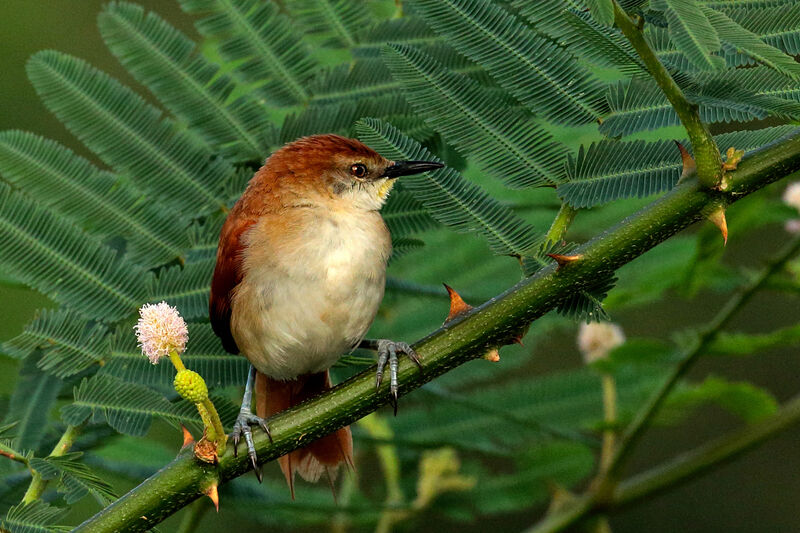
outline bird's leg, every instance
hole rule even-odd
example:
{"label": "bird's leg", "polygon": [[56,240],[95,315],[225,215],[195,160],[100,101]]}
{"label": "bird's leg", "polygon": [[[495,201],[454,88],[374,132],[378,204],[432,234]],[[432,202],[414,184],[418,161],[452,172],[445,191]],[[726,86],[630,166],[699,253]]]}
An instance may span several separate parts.
{"label": "bird's leg", "polygon": [[405,354],[421,369],[421,363],[419,357],[409,344],[402,342],[397,342],[386,339],[379,339],[375,340],[365,339],[359,343],[359,348],[367,349],[377,351],[378,356],[376,378],[376,387],[379,388],[382,382],[385,368],[388,362],[389,368],[390,387],[391,401],[396,415],[397,410],[398,388],[398,353]]}
{"label": "bird's leg", "polygon": [[271,442],[272,438],[269,429],[265,420],[253,414],[251,410],[252,396],[256,375],[256,370],[252,365],[249,371],[242,403],[239,414],[234,425],[232,436],[234,447],[234,455],[238,456],[238,444],[242,434],[244,436],[248,451],[248,455],[250,459],[255,473],[260,483],[262,480],[262,475],[257,462],[257,457],[252,436],[251,425],[257,425],[261,427],[267,435]]}

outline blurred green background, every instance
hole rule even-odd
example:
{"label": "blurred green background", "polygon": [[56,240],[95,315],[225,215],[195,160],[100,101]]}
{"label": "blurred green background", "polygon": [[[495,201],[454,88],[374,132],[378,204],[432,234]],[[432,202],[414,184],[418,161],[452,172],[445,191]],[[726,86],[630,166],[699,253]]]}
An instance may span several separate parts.
{"label": "blurred green background", "polygon": [[[800,516],[797,512],[797,500],[800,493],[800,428],[794,428],[740,459],[705,476],[610,518],[615,532],[707,532],[800,531]],[[38,50],[52,48],[81,57],[133,87],[141,89],[108,52],[96,31],[95,18],[104,2],[100,0],[3,0],[0,4],[0,40],[2,47],[0,86],[0,128],[30,130],[62,142],[88,158],[93,156],[41,105],[24,73],[26,58]],[[693,372],[699,377],[712,372],[734,379],[745,379],[771,389],[780,400],[800,390],[800,361],[795,350],[765,353],[749,358],[704,359]],[[666,336],[668,332],[708,320],[724,297],[704,292],[689,301],[673,294],[660,305],[635,310],[611,314],[630,336]],[[654,464],[736,425],[736,421],[718,409],[710,407],[699,411],[683,427],[652,430],[640,447],[633,468]],[[559,334],[537,345],[503,353],[503,359],[525,357],[524,372],[542,373],[582,363],[574,342],[577,326],[559,330]],[[767,330],[797,322],[797,300],[769,293],[759,295],[736,320],[733,327],[747,331]],[[44,296],[18,286],[0,283],[0,342],[18,334],[36,310],[50,304]],[[757,266],[760,258],[778,248],[785,237],[781,226],[773,225],[740,239],[734,231],[722,260],[734,264]],[[534,522],[538,514],[527,513],[468,526],[453,524],[452,531],[519,530]],[[190,19],[170,0],[139,0],[148,9],[153,9],[193,38],[197,36]],[[0,395],[9,394],[15,378],[17,362],[0,356]],[[581,214],[571,235],[572,240],[583,240],[596,233],[597,223],[581,223]],[[605,219],[609,223],[643,202],[633,202],[614,208]],[[213,531],[233,525],[208,514],[203,531]],[[159,437],[178,446],[178,437],[161,427]],[[758,195],[779,195],[785,184],[776,184]],[[436,253],[436,242],[431,242],[421,254]],[[735,229],[737,205],[728,214]],[[176,522],[167,521],[161,531],[172,531]],[[471,293],[485,295],[481,287],[470,287]],[[644,268],[637,261],[626,269]]]}

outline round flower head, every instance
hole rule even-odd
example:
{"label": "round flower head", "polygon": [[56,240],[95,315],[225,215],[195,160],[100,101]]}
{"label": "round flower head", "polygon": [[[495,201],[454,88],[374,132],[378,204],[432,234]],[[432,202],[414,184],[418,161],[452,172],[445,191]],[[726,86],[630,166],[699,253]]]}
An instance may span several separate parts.
{"label": "round flower head", "polygon": [[785,190],[782,198],[784,203],[789,206],[794,208],[800,211],[800,181],[790,184]]}
{"label": "round flower head", "polygon": [[589,364],[600,359],[607,357],[610,351],[625,342],[625,336],[622,330],[618,325],[606,322],[593,322],[588,324],[581,324],[578,336],[578,346],[584,357],[585,362]]}
{"label": "round flower head", "polygon": [[171,350],[175,350],[179,355],[183,352],[188,339],[188,331],[187,326],[177,309],[163,302],[156,304],[147,304],[139,309],[140,319],[134,327],[138,341],[143,353],[150,359],[151,363],[156,364],[161,357],[168,356]]}

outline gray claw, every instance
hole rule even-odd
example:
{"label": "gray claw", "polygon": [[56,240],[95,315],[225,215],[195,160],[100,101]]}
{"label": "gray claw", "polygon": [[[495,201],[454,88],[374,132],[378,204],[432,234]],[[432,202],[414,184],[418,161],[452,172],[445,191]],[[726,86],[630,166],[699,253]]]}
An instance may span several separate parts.
{"label": "gray claw", "polygon": [[378,356],[376,378],[376,388],[379,388],[382,382],[385,368],[388,362],[389,369],[390,389],[390,402],[393,406],[395,415],[397,413],[398,395],[398,353],[405,354],[421,369],[421,363],[419,357],[410,345],[404,342],[397,342],[385,339],[381,339],[377,341],[377,348]]}
{"label": "gray claw", "polygon": [[249,457],[257,478],[261,483],[262,475],[257,462],[257,456],[252,435],[251,425],[257,425],[263,429],[271,441],[273,440],[265,420],[252,414],[249,410],[242,409],[239,414],[233,428],[232,437],[234,448],[234,456],[238,456],[238,445],[241,437],[243,434],[247,448]]}

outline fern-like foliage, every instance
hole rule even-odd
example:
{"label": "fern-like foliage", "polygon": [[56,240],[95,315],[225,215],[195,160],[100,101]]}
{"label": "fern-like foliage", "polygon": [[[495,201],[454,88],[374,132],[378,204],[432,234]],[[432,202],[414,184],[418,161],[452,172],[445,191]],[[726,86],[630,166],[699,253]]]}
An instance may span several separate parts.
{"label": "fern-like foliage", "polygon": [[713,53],[719,51],[721,47],[720,38],[715,27],[708,19],[708,14],[692,0],[652,0],[651,7],[656,10],[663,11],[669,27],[670,36],[678,47],[695,66],[702,70],[715,70],[724,67],[724,60]]}
{"label": "fern-like foliage", "polygon": [[108,164],[134,178],[143,189],[169,206],[174,207],[187,214],[211,211],[225,205],[220,193],[224,182],[234,170],[220,158],[215,158],[187,135],[178,131],[176,125],[132,91],[80,59],[52,51],[38,53],[29,61],[27,70],[31,81],[44,102],[82,141]]}
{"label": "fern-like foliage", "polygon": [[60,456],[50,456],[43,458],[32,458],[29,465],[45,480],[59,480],[59,491],[64,493],[66,504],[72,504],[91,494],[103,507],[109,504],[117,497],[109,484],[103,480],[86,464],[78,461],[82,456],[83,452],[74,452]]}
{"label": "fern-like foliage", "polygon": [[306,33],[322,37],[324,45],[350,48],[356,45],[364,31],[370,24],[370,14],[364,3],[347,0],[292,0],[286,4],[290,14],[304,29]]}
{"label": "fern-like foliage", "polygon": [[43,417],[50,413],[62,388],[63,382],[58,378],[39,369],[36,357],[32,356],[24,360],[16,381],[17,385],[11,397],[8,410],[4,416],[3,424],[14,423],[14,446],[19,449],[26,450],[39,450],[49,425],[42,423]]}
{"label": "fern-like foliage", "polygon": [[498,103],[496,99],[490,98],[490,90],[472,80],[448,71],[425,54],[409,47],[392,44],[385,56],[393,75],[406,89],[406,96],[418,113],[426,117],[429,124],[435,124],[441,133],[464,154],[472,155],[484,169],[513,187],[519,188],[538,185],[557,183],[563,179],[563,163],[567,150],[565,146],[553,140],[549,133],[534,124],[532,115],[508,101]]}
{"label": "fern-like foliage", "polygon": [[[575,208],[591,207],[622,198],[643,197],[671,189],[677,182],[681,174],[682,164],[678,150],[672,141],[660,141],[652,142],[638,141],[624,142],[607,140],[593,143],[587,148],[582,146],[576,157],[570,157],[566,167],[569,180],[558,187],[558,195]],[[758,148],[783,137],[796,130],[796,126],[781,126],[751,131],[734,132],[717,136],[715,140],[721,148],[731,146],[747,151]],[[691,145],[685,140],[680,141],[691,150]]]}
{"label": "fern-like foliage", "polygon": [[391,235],[395,238],[401,238],[436,227],[438,223],[429,213],[427,209],[418,201],[410,191],[403,190],[402,184],[397,184],[381,212],[382,216],[390,230]]}
{"label": "fern-like foliage", "polygon": [[[687,97],[698,104],[700,117],[707,122],[746,122],[772,115],[789,119],[800,117],[800,108],[797,100],[798,94],[793,83],[779,74],[762,69],[746,69],[723,72],[717,75],[695,78],[696,83],[687,89]],[[679,119],[664,95],[652,81],[635,78],[628,82],[622,82],[609,91],[608,98],[612,111],[600,127],[600,131],[611,137],[625,136],[639,131],[656,129],[680,124]]]}
{"label": "fern-like foliage", "polygon": [[265,111],[249,93],[232,96],[237,84],[227,75],[219,73],[219,69],[197,52],[195,43],[154,13],[146,13],[140,5],[125,2],[111,2],[98,17],[98,25],[102,36],[109,48],[138,81],[147,86],[172,113],[200,135],[213,149],[235,160],[260,159],[276,143],[276,132]]}
{"label": "fern-like foliage", "polygon": [[507,90],[531,110],[556,122],[573,125],[593,122],[605,112],[606,106],[603,96],[604,85],[568,51],[524,26],[509,12],[487,0],[415,0],[410,4],[436,32],[445,37],[454,48],[486,69],[496,82]]}
{"label": "fern-like foliage", "polygon": [[167,301],[178,309],[183,317],[188,320],[203,318],[207,316],[210,287],[210,282],[216,261],[216,256],[210,258],[189,263],[184,266],[177,265],[162,270],[153,282],[149,292],[149,301],[154,302]]}
{"label": "fern-like foliage", "polygon": [[[201,374],[210,388],[237,386],[245,382],[249,366],[247,359],[240,355],[233,355],[226,352],[208,323],[189,323],[189,343],[182,359],[187,367]],[[176,372],[170,364],[152,365],[147,358],[143,356],[134,336],[130,334],[130,328],[122,327],[113,335],[107,363],[101,368],[100,373],[117,377],[128,382],[150,385],[165,389],[170,389]]]}
{"label": "fern-like foliage", "polygon": [[155,266],[183,255],[189,244],[189,239],[184,229],[189,223],[154,200],[144,201],[140,191],[112,174],[98,169],[90,163],[59,144],[27,132],[7,131],[0,133],[0,176],[50,208],[81,226],[92,234],[102,238],[121,236],[126,240],[125,252],[131,261],[147,267]]}
{"label": "fern-like foliage", "polygon": [[[432,216],[442,223],[458,231],[467,232],[477,231],[489,242],[489,246],[495,253],[520,257],[534,255],[542,238],[532,227],[489,196],[477,186],[466,181],[453,169],[445,168],[437,171],[404,178],[404,188],[414,194],[416,200],[426,207]],[[366,143],[390,159],[400,159],[438,161],[429,151],[390,125],[375,119],[362,119],[356,127],[362,141]]]}
{"label": "fern-like foliage", "polygon": [[234,72],[244,81],[251,83],[269,106],[282,106],[302,103],[309,98],[308,84],[318,68],[309,46],[295,29],[290,21],[274,3],[254,0],[181,0],[181,6],[189,13],[206,15],[195,24],[202,35],[219,41],[219,51],[224,59],[237,65]]}
{"label": "fern-like foliage", "polygon": [[[105,421],[118,432],[134,436],[141,436],[146,433],[155,415],[174,425],[182,424],[197,427],[201,422],[194,404],[185,400],[172,404],[161,394],[152,389],[139,384],[122,381],[109,375],[97,375],[83,380],[74,390],[74,402],[65,406],[61,410],[62,419],[67,423],[73,425],[80,424],[90,417],[94,421]],[[234,419],[238,410],[231,402],[217,398],[213,398],[222,420],[227,423]]]}
{"label": "fern-like foliage", "polygon": [[77,313],[68,309],[44,310],[26,326],[22,334],[8,341],[2,345],[3,352],[14,357],[25,358],[39,348],[45,352],[37,364],[39,368],[58,377],[63,378],[75,374],[100,361],[107,355],[108,349],[107,328],[101,324],[90,325],[88,320]]}
{"label": "fern-like foliage", "polygon": [[144,298],[143,280],[147,280],[147,274],[113,250],[92,238],[67,221],[0,183],[0,246],[4,251],[0,256],[0,266],[10,275],[89,317],[105,320],[118,319],[131,313]]}
{"label": "fern-like foliage", "polygon": [[21,503],[10,508],[7,514],[0,523],[3,528],[11,533],[51,533],[61,531],[71,531],[71,527],[58,525],[54,524],[66,513],[65,509],[49,505],[41,500],[37,500],[28,504]]}

